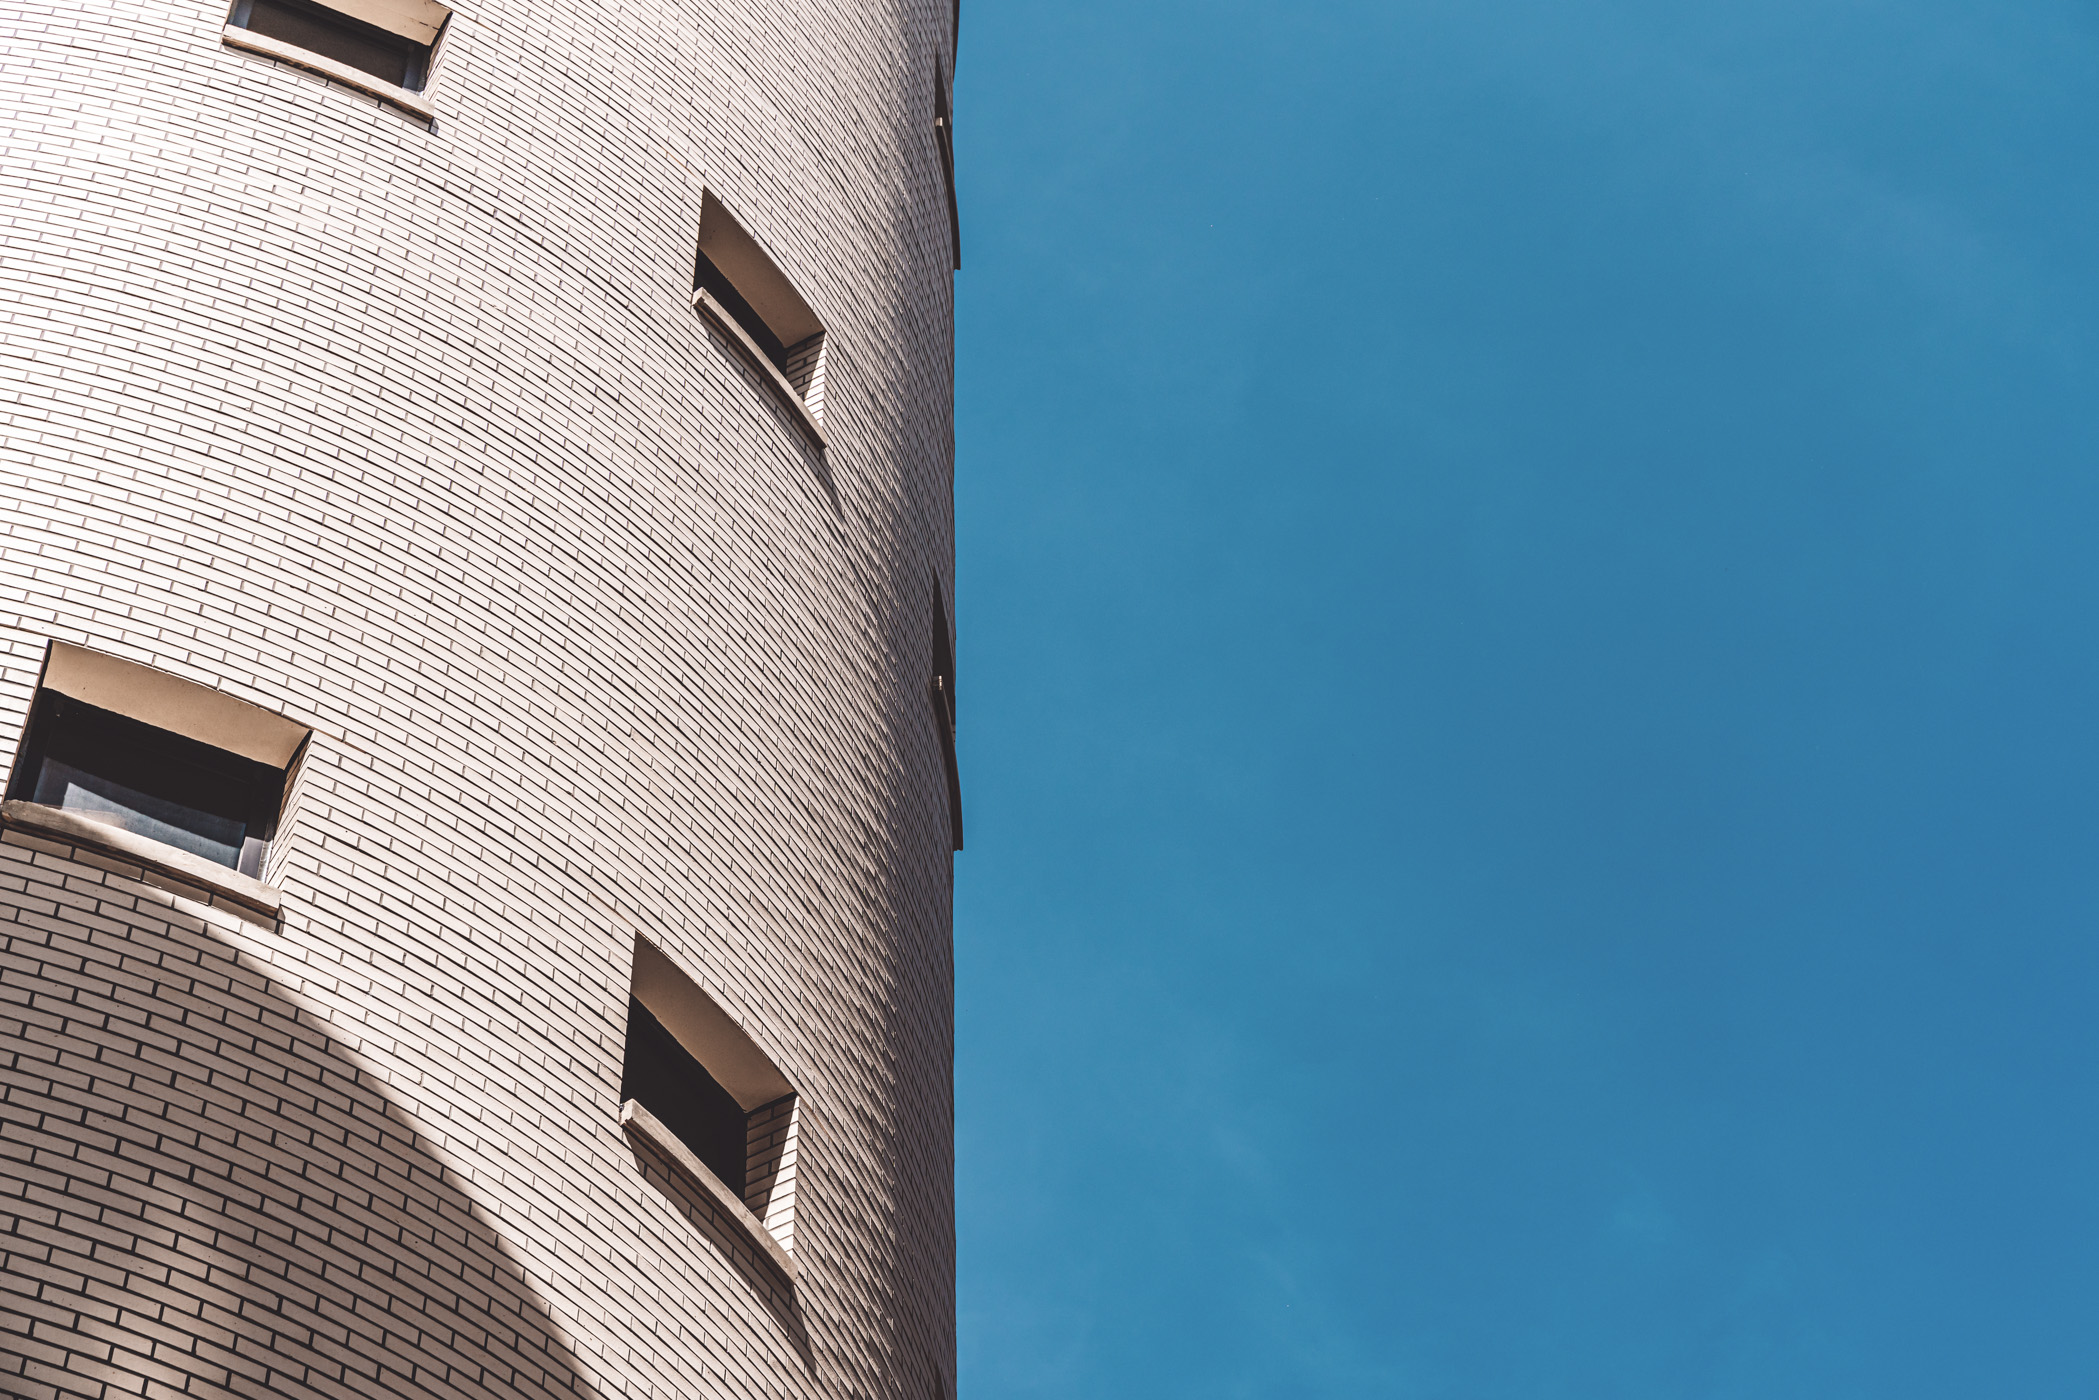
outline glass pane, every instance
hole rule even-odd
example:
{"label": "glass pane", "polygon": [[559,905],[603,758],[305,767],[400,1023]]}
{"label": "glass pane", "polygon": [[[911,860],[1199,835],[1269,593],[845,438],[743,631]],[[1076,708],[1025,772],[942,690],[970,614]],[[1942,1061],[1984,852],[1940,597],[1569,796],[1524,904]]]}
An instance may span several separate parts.
{"label": "glass pane", "polygon": [[246,832],[245,823],[146,794],[108,778],[95,775],[55,759],[46,759],[39,771],[33,801],[90,816],[139,835],[181,849],[230,868],[237,866]]}

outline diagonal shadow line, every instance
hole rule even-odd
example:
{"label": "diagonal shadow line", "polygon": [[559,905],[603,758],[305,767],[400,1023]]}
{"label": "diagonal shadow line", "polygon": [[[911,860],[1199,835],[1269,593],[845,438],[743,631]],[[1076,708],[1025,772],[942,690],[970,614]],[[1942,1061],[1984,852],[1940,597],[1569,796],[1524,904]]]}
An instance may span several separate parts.
{"label": "diagonal shadow line", "polygon": [[139,896],[80,911],[76,892],[48,910],[61,875],[76,889],[106,879],[98,869],[4,846],[5,873],[46,883],[0,896],[0,1359],[0,1390],[12,1375],[67,1396],[137,1389],[142,1378],[205,1394],[593,1397],[570,1343],[487,1218],[370,1071],[313,1016],[205,921],[124,880]]}

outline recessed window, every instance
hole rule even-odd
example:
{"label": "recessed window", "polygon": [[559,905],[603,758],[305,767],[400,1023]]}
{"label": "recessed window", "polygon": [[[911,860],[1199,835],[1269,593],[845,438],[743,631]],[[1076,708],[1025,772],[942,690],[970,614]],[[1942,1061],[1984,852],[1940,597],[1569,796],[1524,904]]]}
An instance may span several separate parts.
{"label": "recessed window", "polygon": [[228,16],[229,28],[263,36],[322,59],[333,61],[412,94],[427,87],[436,44],[451,12],[430,0],[342,0],[326,5],[307,0],[237,0]]}
{"label": "recessed window", "polygon": [[50,648],[6,795],[13,802],[72,816],[258,878],[284,802],[290,773],[310,733],[305,727],[207,687],[88,649],[55,642]]}
{"label": "recessed window", "polygon": [[824,412],[825,329],[807,303],[754,238],[733,217],[710,190],[703,193],[701,226],[695,263],[693,303],[729,337],[821,437]]}
{"label": "recessed window", "polygon": [[76,812],[250,875],[258,875],[283,785],[283,774],[64,696],[52,695],[41,703],[35,720],[37,756],[24,775],[20,798],[65,811]]}
{"label": "recessed window", "polygon": [[[622,1121],[643,1133],[691,1174],[706,1173],[697,1184],[714,1189],[750,1231],[763,1233],[782,1253],[792,1253],[797,1099],[791,1085],[733,1018],[659,950],[644,940],[636,941],[621,1081]],[[661,1132],[675,1143],[656,1141]]]}
{"label": "recessed window", "polygon": [[639,999],[630,997],[628,1027],[622,1074],[621,1098],[641,1102],[740,1199],[745,1185],[747,1148],[746,1111]]}
{"label": "recessed window", "polygon": [[929,688],[944,761],[953,851],[963,850],[962,810],[957,749],[957,719],[955,661],[947,610],[938,578],[933,581],[933,650],[934,672]]}
{"label": "recessed window", "polygon": [[935,136],[944,176],[950,225],[953,270],[961,269],[959,211],[955,174],[951,88],[941,62],[936,56],[934,69],[935,85]]}

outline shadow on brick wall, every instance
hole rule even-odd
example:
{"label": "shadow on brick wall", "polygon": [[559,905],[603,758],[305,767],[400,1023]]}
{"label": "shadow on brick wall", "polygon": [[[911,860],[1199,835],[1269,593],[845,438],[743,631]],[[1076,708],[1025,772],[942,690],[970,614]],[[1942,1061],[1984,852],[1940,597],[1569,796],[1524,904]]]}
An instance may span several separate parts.
{"label": "shadow on brick wall", "polygon": [[113,1394],[564,1397],[592,1395],[561,1332],[484,1218],[359,1061],[209,925],[138,882],[10,843],[0,846],[0,1286],[0,1393],[29,1396]]}

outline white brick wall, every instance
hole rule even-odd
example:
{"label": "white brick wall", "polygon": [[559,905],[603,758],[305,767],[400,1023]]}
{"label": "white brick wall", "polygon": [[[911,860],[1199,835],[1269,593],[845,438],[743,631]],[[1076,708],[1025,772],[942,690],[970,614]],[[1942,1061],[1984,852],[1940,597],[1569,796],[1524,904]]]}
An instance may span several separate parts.
{"label": "white brick wall", "polygon": [[752,1113],[747,1123],[748,1149],[744,1201],[785,1250],[793,1251],[793,1218],[798,1117],[795,1100],[789,1097]]}
{"label": "white brick wall", "polygon": [[[318,731],[271,871],[287,892],[281,922],[243,920],[115,863],[12,835],[0,853],[0,1391],[28,1395],[517,1395],[927,1397],[953,1385],[949,866],[942,762],[927,711],[926,569],[951,577],[950,297],[944,193],[928,118],[947,0],[894,5],[515,0],[460,6],[435,87],[436,128],[219,42],[219,3],[0,0],[0,762],[10,761],[45,639],[83,641],[285,711]],[[695,973],[796,1085],[792,1290],[737,1253],[615,1123],[630,948],[642,932]],[[824,318],[826,460],[710,336],[687,302],[702,183],[720,189]]]}
{"label": "white brick wall", "polygon": [[817,336],[798,348],[788,359],[783,371],[790,384],[800,394],[818,422],[823,422],[825,387],[824,362],[825,337]]}

